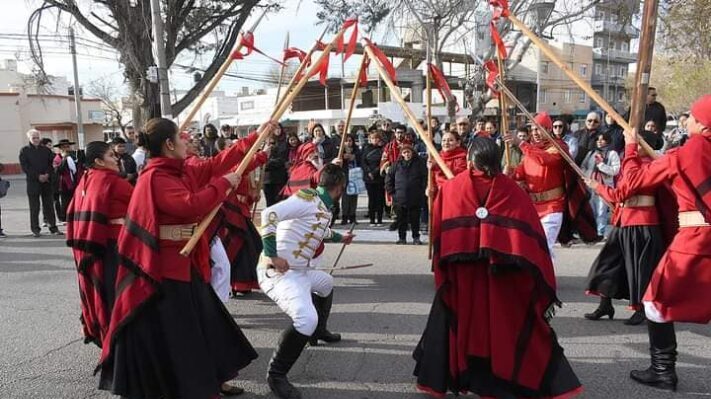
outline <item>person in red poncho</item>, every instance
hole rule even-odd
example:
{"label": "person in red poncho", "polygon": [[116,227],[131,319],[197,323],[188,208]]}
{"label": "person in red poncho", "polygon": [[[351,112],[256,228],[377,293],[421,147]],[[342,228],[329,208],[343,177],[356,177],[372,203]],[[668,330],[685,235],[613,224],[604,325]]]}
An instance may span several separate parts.
{"label": "person in red poncho", "polygon": [[126,398],[212,398],[221,393],[240,394],[243,389],[225,384],[258,355],[210,286],[209,240],[203,234],[189,257],[179,254],[192,235],[198,222],[226,198],[231,188],[239,185],[241,176],[231,172],[258,138],[254,133],[214,158],[195,164],[185,163],[187,144],[179,135],[175,123],[165,118],[153,118],[144,127],[151,159],[138,180],[118,242],[120,261],[116,281],[116,295],[109,328],[103,343],[99,368],[101,373],[100,388]]}
{"label": "person in red poncho", "polygon": [[302,189],[315,188],[318,183],[318,178],[317,174],[323,165],[323,161],[319,158],[316,146],[310,141],[299,146],[296,152],[296,156],[289,170],[289,179],[280,194],[284,197],[288,197]]}
{"label": "person in red poncho", "polygon": [[[558,238],[566,217],[576,223],[582,237],[586,241],[595,241],[597,237],[597,229],[589,202],[587,191],[582,181],[570,170],[563,157],[554,146],[534,124],[531,129],[531,143],[525,142],[520,143],[520,148],[523,154],[523,160],[510,174],[513,179],[520,182],[521,186],[525,188],[533,202],[541,223],[544,229],[551,256],[553,256],[553,246]],[[541,112],[535,118],[536,122],[548,131],[552,131],[552,120],[546,112]],[[569,151],[567,145],[561,139],[556,139],[557,144],[565,151]],[[504,139],[511,141],[511,135],[507,132]]]}
{"label": "person in red poncho", "polygon": [[[440,156],[455,176],[467,169],[467,151],[461,145],[461,139],[456,132],[445,132],[442,136]],[[427,164],[434,176],[434,184],[430,189],[429,195],[435,198],[439,187],[448,180],[446,176],[439,166],[430,159],[428,159]]]}
{"label": "person in red poncho", "polygon": [[549,323],[554,305],[559,304],[556,294],[556,281],[545,235],[530,198],[515,182],[500,172],[500,150],[494,141],[486,138],[474,138],[470,143],[468,172],[461,173],[441,187],[433,208],[433,265],[437,290],[425,330],[413,356],[417,364],[414,372],[419,389],[438,398],[444,398],[448,391],[458,394],[471,392],[483,397],[510,398],[568,398],[583,390],[581,385],[565,356]]}
{"label": "person in red poncho", "polygon": [[709,323],[711,319],[711,183],[711,95],[704,95],[692,105],[687,125],[690,136],[684,146],[668,151],[664,156],[646,164],[642,163],[637,151],[637,138],[634,131],[625,131],[626,151],[625,160],[630,163],[627,173],[630,190],[645,190],[668,181],[676,195],[679,213],[679,229],[655,270],[642,300],[648,322],[650,344],[651,366],[644,370],[631,371],[631,378],[640,383],[674,391],[677,385],[677,376],[675,370],[677,342],[673,322]]}
{"label": "person in red poncho", "polygon": [[76,193],[67,208],[67,245],[72,249],[78,273],[78,280],[81,302],[81,319],[86,343],[92,342],[100,347],[107,332],[115,295],[114,289],[119,258],[117,248],[117,241],[134,187],[119,175],[119,166],[117,158],[109,144],[99,141],[88,143],[85,152],[85,158],[88,170],[79,180],[75,187]]}

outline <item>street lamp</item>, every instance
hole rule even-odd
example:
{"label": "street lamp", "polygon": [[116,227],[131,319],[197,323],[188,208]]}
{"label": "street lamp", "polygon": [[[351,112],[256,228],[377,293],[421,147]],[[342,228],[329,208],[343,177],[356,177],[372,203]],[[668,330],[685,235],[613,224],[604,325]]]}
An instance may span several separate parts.
{"label": "street lamp", "polygon": [[[544,26],[548,21],[554,9],[555,5],[555,1],[535,0],[528,9],[534,13],[534,18],[533,25],[538,28],[539,34],[542,34]],[[536,112],[540,112],[540,103],[541,81],[540,83],[541,66],[542,62],[540,49],[537,49],[537,64],[536,87]]]}

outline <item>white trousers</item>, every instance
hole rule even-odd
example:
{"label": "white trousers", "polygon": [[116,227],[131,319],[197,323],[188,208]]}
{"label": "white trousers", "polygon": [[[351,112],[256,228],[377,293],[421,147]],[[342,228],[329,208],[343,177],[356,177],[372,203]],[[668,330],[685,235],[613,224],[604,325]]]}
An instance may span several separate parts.
{"label": "white trousers", "polygon": [[540,219],[543,228],[545,233],[548,246],[550,254],[552,259],[555,259],[553,248],[558,236],[562,226],[563,218],[563,212],[558,212],[556,213],[551,213],[546,215]]}
{"label": "white trousers", "polygon": [[311,296],[312,292],[321,297],[326,297],[331,294],[333,287],[333,277],[325,272],[311,268],[290,270],[283,274],[277,272],[273,269],[267,269],[260,265],[257,271],[259,285],[263,292],[277,304],[292,320],[294,328],[303,335],[311,336],[316,331],[318,320],[318,315],[313,303]]}
{"label": "white trousers", "polygon": [[231,265],[222,242],[218,237],[214,237],[210,245],[210,257],[212,265],[211,272],[211,285],[219,298],[223,303],[228,301],[231,288],[230,284],[231,276]]}

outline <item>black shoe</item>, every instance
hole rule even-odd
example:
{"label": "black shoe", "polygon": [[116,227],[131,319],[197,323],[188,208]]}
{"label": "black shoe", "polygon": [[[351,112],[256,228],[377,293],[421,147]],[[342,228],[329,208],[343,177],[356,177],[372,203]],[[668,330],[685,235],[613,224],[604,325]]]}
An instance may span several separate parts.
{"label": "black shoe", "polygon": [[598,320],[604,316],[608,316],[610,320],[612,320],[615,312],[614,308],[611,303],[611,299],[609,298],[601,297],[600,304],[596,310],[591,313],[584,314],[584,317],[589,320]]}
{"label": "black shoe", "polygon": [[65,234],[63,233],[57,229],[50,231],[51,236],[52,235],[57,236],[62,236]]}
{"label": "black shoe", "polygon": [[646,317],[644,311],[635,311],[631,317],[623,322],[626,325],[639,325],[643,323],[646,319]]}
{"label": "black shoe", "polygon": [[42,236],[41,235],[40,232],[33,232],[32,235],[34,238],[38,238]]}
{"label": "black shoe", "polygon": [[236,396],[240,395],[244,393],[244,389],[240,387],[231,385],[226,383],[223,383],[220,388],[220,394],[223,396]]}
{"label": "black shoe", "polygon": [[398,224],[396,223],[391,223],[389,227],[389,231],[397,231],[398,229]]}
{"label": "black shoe", "polygon": [[348,221],[346,220],[342,220],[340,223],[340,225],[347,225],[348,223]]}
{"label": "black shoe", "polygon": [[630,372],[630,378],[639,383],[660,389],[674,391],[677,389],[678,379],[674,369],[670,370],[656,370],[654,366],[651,366],[644,370],[634,370]]}
{"label": "black shoe", "polygon": [[318,325],[313,335],[309,339],[309,344],[312,346],[318,346],[318,341],[320,340],[329,343],[333,343],[338,342],[342,339],[340,334],[331,333],[327,328],[327,324],[332,306],[333,298],[333,291],[328,297],[321,297],[315,294],[312,294],[312,299],[318,315]]}
{"label": "black shoe", "polygon": [[413,238],[413,245],[422,245],[422,243],[419,238],[415,238],[414,240]]}
{"label": "black shoe", "polygon": [[408,242],[404,239],[398,239],[400,240],[396,241],[396,245],[406,245],[407,243]]}
{"label": "black shoe", "polygon": [[0,230],[0,238],[5,238],[9,237],[3,232],[5,231]]}
{"label": "black shoe", "polygon": [[268,385],[271,391],[280,399],[301,399],[302,397],[298,389],[291,384],[287,378],[287,374],[302,352],[309,338],[295,330],[293,326],[289,326],[282,334],[278,345],[271,359],[267,376]]}

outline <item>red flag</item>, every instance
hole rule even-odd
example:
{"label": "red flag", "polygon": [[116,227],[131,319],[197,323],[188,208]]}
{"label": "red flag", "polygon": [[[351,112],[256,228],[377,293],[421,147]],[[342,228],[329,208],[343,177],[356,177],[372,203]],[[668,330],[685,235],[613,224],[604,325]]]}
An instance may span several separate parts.
{"label": "red flag", "polygon": [[493,40],[497,47],[498,53],[502,60],[507,58],[508,56],[507,52],[506,47],[502,39],[494,22],[492,21],[490,24],[491,35]]}
{"label": "red flag", "polygon": [[319,79],[321,84],[326,86],[328,73],[329,62],[330,54],[326,54],[321,60],[315,67],[309,77],[316,76],[314,75],[319,74]]}
{"label": "red flag", "polygon": [[436,88],[444,100],[444,101],[448,101],[452,100],[456,102],[456,98],[453,94],[450,87],[447,82],[445,77],[441,70],[434,65],[430,63],[428,67],[433,82]]}
{"label": "red flag", "polygon": [[364,54],[365,59],[364,64],[359,74],[358,80],[359,82],[359,86],[362,87],[366,87],[368,83],[368,73],[367,73],[370,62],[370,59],[366,57],[368,56]]}
{"label": "red flag", "polygon": [[[349,39],[348,45],[345,49],[345,54],[344,61],[348,60],[348,59],[354,52],[356,48],[358,33],[358,18],[348,18],[344,23],[341,29],[345,30],[353,26],[353,30]],[[336,44],[336,53],[339,54],[344,53],[344,41],[343,37],[345,33],[339,37]]]}
{"label": "red flag", "polygon": [[324,49],[328,46],[326,44],[319,40],[316,44],[316,50],[321,51],[326,50]]}
{"label": "red flag", "polygon": [[508,17],[510,14],[508,0],[489,0],[489,3],[493,6],[494,10],[493,20],[497,20],[501,17]]}
{"label": "red flag", "polygon": [[242,46],[246,49],[245,53],[241,53],[237,51],[232,52],[232,57],[238,60],[250,55],[253,51],[258,53],[264,56],[281,65],[285,65],[282,62],[268,55],[262,51],[255,47],[254,42],[255,41],[254,36],[252,32],[247,32],[242,34],[241,42]]}
{"label": "red flag", "polygon": [[499,75],[498,67],[494,60],[488,60],[482,65],[487,72],[486,80],[486,84],[494,94],[497,98],[499,94],[496,85],[496,81]]}
{"label": "red flag", "polygon": [[294,58],[298,58],[300,62],[303,62],[307,55],[308,54],[304,51],[295,47],[290,47],[286,49],[285,48],[283,55],[283,62],[285,62],[289,60]]}
{"label": "red flag", "polygon": [[376,57],[381,64],[386,70],[389,76],[393,81],[393,82],[397,82],[397,76],[395,68],[387,57],[376,45],[372,43],[369,39],[365,38],[366,44],[369,48],[370,47]]}

